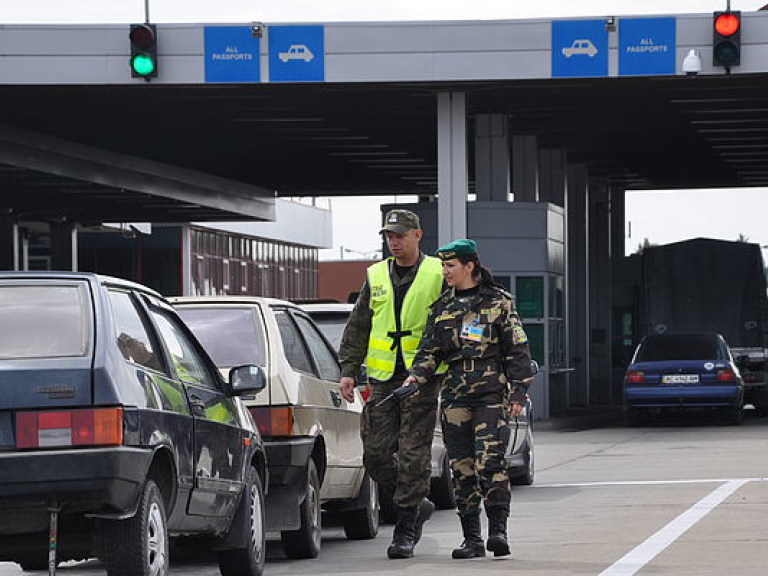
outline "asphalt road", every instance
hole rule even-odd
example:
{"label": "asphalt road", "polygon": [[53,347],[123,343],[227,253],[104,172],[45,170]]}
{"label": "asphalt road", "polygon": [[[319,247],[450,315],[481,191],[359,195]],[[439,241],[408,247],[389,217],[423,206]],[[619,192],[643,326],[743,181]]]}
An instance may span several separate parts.
{"label": "asphalt road", "polygon": [[[533,487],[515,487],[511,526],[513,557],[457,561],[450,558],[451,549],[461,542],[459,523],[453,511],[438,511],[428,523],[413,560],[387,560],[385,551],[391,537],[392,526],[383,526],[376,540],[347,541],[340,527],[326,526],[320,558],[300,561],[284,559],[278,542],[270,542],[265,575],[343,576],[348,575],[464,575],[475,572],[540,576],[576,575],[765,576],[768,572],[768,419],[749,418],[743,427],[726,426],[691,417],[640,428],[626,428],[620,425],[586,430],[545,430],[536,433],[537,478]],[[213,557],[180,551],[172,556],[172,575],[206,576],[219,574]],[[62,566],[57,573],[68,576],[104,575],[103,566],[96,561]],[[15,565],[0,563],[0,576],[25,574]]]}

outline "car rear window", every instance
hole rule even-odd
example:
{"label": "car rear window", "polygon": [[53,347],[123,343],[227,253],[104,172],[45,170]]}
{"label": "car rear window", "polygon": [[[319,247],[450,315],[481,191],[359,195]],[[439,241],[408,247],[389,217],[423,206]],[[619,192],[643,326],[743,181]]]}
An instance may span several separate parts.
{"label": "car rear window", "polygon": [[228,307],[178,306],[177,311],[219,368],[227,368],[247,364],[266,366],[266,350],[261,320],[254,309],[247,307],[240,308]]}
{"label": "car rear window", "polygon": [[720,359],[718,340],[710,335],[671,335],[667,336],[647,338],[642,342],[635,361],[648,361]]}
{"label": "car rear window", "polygon": [[0,285],[0,359],[26,359],[60,357],[82,357],[89,353],[92,326],[89,297],[85,285],[81,284],[63,285]]}

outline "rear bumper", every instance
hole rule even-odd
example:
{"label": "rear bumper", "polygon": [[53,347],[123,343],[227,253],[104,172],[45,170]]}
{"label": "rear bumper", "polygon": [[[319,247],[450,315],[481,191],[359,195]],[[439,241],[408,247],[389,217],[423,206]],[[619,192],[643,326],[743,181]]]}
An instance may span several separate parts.
{"label": "rear bumper", "polygon": [[715,385],[711,386],[693,386],[625,387],[625,403],[629,408],[681,407],[736,407],[742,404],[744,392],[743,387],[738,385]]}
{"label": "rear bumper", "polygon": [[12,521],[14,510],[24,513],[47,510],[50,502],[55,499],[65,513],[73,512],[109,515],[120,515],[133,513],[152,455],[151,450],[120,446],[108,448],[0,453],[0,532],[12,533]]}

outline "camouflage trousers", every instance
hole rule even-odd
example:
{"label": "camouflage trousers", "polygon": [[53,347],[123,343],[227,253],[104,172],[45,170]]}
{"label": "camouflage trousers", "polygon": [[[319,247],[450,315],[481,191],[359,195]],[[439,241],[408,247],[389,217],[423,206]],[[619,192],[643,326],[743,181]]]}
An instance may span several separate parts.
{"label": "camouflage trousers", "polygon": [[431,467],[431,446],[436,423],[437,391],[421,391],[417,396],[408,398],[401,402],[393,399],[378,407],[374,405],[402,384],[407,374],[400,374],[385,382],[371,382],[371,395],[363,410],[361,421],[361,436],[363,444],[363,462],[370,476],[386,492],[392,495],[394,503],[401,507],[415,507],[428,495],[430,487]]}
{"label": "camouflage trousers", "polygon": [[496,392],[459,404],[444,404],[441,411],[441,422],[445,444],[452,471],[454,490],[460,516],[478,515],[481,503],[487,512],[492,508],[498,508],[509,514],[511,497],[510,484],[504,455],[510,436],[507,408],[503,392]]}

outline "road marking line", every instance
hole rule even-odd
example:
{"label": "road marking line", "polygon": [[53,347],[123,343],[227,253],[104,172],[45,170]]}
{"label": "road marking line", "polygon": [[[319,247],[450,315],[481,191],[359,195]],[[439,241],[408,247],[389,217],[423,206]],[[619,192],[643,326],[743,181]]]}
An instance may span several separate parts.
{"label": "road marking line", "polygon": [[728,481],[703,498],[664,527],[601,573],[599,576],[632,576],[722,502],[745,484],[751,481],[748,479]]}
{"label": "road marking line", "polygon": [[768,481],[768,478],[736,478],[702,479],[670,480],[623,481],[612,481],[596,482],[574,483],[548,484],[538,484],[534,486],[526,487],[520,487],[526,490],[531,490],[545,488],[561,488],[586,487],[620,486],[688,484],[709,483],[748,482],[761,482]]}

